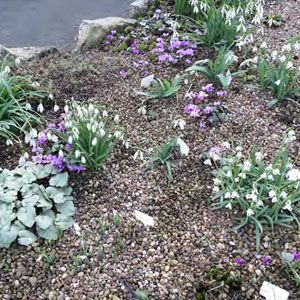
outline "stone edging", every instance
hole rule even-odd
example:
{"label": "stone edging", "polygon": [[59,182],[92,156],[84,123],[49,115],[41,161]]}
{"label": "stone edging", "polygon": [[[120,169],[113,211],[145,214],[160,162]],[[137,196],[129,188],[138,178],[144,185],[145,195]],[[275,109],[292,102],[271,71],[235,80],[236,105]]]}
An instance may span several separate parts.
{"label": "stone edging", "polygon": [[[120,30],[129,25],[134,25],[137,21],[133,18],[146,12],[149,4],[151,0],[136,0],[129,5],[129,18],[111,17],[104,18],[93,20],[83,20],[80,25],[72,50],[73,53],[81,53],[85,52],[103,40],[110,31],[115,30]],[[49,54],[49,53],[58,52],[58,49],[54,46],[34,47],[7,48],[0,44],[0,59],[7,55],[15,58],[17,57],[21,59],[27,60]]]}

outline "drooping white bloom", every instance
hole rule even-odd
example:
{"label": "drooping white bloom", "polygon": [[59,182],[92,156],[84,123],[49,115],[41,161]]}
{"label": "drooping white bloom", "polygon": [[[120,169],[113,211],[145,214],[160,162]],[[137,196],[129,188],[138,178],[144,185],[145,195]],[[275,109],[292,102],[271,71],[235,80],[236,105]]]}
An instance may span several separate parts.
{"label": "drooping white bloom", "polygon": [[225,199],[230,199],[231,197],[231,193],[230,192],[226,192],[224,196]]}
{"label": "drooping white bloom", "polygon": [[283,208],[285,210],[293,211],[291,210],[293,210],[291,201],[289,200],[288,200]]}
{"label": "drooping white bloom", "polygon": [[204,162],[205,166],[206,165],[212,166],[211,160],[210,159],[206,159]]}
{"label": "drooping white bloom", "polygon": [[58,155],[61,159],[62,158],[64,157],[64,154],[62,150],[59,150]]}
{"label": "drooping white bloom", "polygon": [[231,147],[229,142],[223,142],[222,144],[226,149],[230,149],[230,147]]}
{"label": "drooping white bloom", "polygon": [[246,212],[247,216],[251,216],[254,215],[254,211],[250,208],[249,209],[248,208]]}
{"label": "drooping white bloom", "polygon": [[185,120],[181,119],[176,119],[178,120],[174,120],[173,125],[174,129],[175,128],[178,126],[182,131],[186,125],[186,124]]}
{"label": "drooping white bloom", "polygon": [[73,143],[73,138],[74,137],[70,136],[68,138],[68,143],[71,144]]}
{"label": "drooping white bloom", "polygon": [[67,114],[69,112],[69,108],[68,105],[65,105],[64,108],[65,113]]}
{"label": "drooping white bloom", "polygon": [[233,198],[239,198],[239,194],[235,191],[234,190],[231,194],[231,198],[235,199]]}
{"label": "drooping white bloom", "polygon": [[74,223],[73,227],[74,226],[75,233],[79,236],[80,236],[81,230],[80,225],[79,227],[78,223]]}
{"label": "drooping white bloom", "polygon": [[276,191],[272,190],[271,191],[270,190],[268,194],[270,198],[277,196],[276,195]]}
{"label": "drooping white bloom", "polygon": [[213,179],[214,185],[220,185],[221,184],[221,180],[217,178],[215,178]]}
{"label": "drooping white bloom", "polygon": [[214,186],[213,191],[213,193],[218,193],[220,190],[221,189],[217,186]]}
{"label": "drooping white bloom", "polygon": [[294,67],[293,66],[293,62],[289,61],[286,66],[287,69],[293,69]]}
{"label": "drooping white bloom", "polygon": [[32,110],[32,108],[31,104],[27,102],[25,105],[26,110]]}
{"label": "drooping white bloom", "polygon": [[281,63],[282,61],[282,63],[286,61],[286,59],[287,59],[285,55],[282,55],[279,59]]}
{"label": "drooping white bloom", "polygon": [[114,120],[114,122],[119,123],[119,118],[120,120],[119,115],[115,115]]}
{"label": "drooping white bloom", "polygon": [[92,141],[92,146],[95,146],[97,143],[97,138],[95,137]]}
{"label": "drooping white bloom", "polygon": [[37,107],[37,112],[42,113],[43,113],[44,109],[43,105],[41,102]]}
{"label": "drooping white bloom", "polygon": [[86,163],[86,159],[83,155],[81,158],[81,163],[84,164]]}
{"label": "drooping white bloom", "polygon": [[263,159],[263,153],[259,152],[256,152],[255,155],[256,160],[259,161]]}
{"label": "drooping white bloom", "polygon": [[300,171],[298,169],[294,168],[294,169],[289,170],[287,174],[288,179],[292,181],[300,181]]}
{"label": "drooping white bloom", "polygon": [[103,110],[102,114],[104,118],[108,117],[108,112],[105,110]]}
{"label": "drooping white bloom", "polygon": [[273,175],[280,175],[280,170],[277,168],[272,170]]}
{"label": "drooping white bloom", "polygon": [[57,104],[55,104],[53,109],[55,113],[56,112],[59,111],[60,108],[59,107]]}
{"label": "drooping white bloom", "polygon": [[281,198],[286,199],[288,195],[287,194],[285,191],[282,191],[280,195]]}
{"label": "drooping white bloom", "polygon": [[7,139],[6,141],[6,145],[9,146],[13,145],[13,143],[11,139]]}
{"label": "drooping white bloom", "polygon": [[276,203],[278,201],[277,197],[273,197],[271,200],[272,203]]}
{"label": "drooping white bloom", "polygon": [[238,176],[244,179],[246,178],[246,174],[242,172],[243,173],[239,173]]}
{"label": "drooping white bloom", "polygon": [[225,205],[225,208],[227,208],[231,210],[232,209],[232,205],[233,204],[229,203]]}
{"label": "drooping white bloom", "polygon": [[78,150],[76,150],[75,153],[75,158],[77,158],[77,159],[81,156],[81,152]]}
{"label": "drooping white bloom", "polygon": [[250,161],[248,160],[246,160],[243,165],[243,170],[246,171],[250,171],[252,165]]}

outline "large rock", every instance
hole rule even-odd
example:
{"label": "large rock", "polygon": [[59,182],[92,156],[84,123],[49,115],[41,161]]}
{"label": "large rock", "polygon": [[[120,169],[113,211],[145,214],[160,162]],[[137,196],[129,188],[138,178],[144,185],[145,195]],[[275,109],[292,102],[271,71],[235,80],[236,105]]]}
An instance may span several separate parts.
{"label": "large rock", "polygon": [[47,54],[57,52],[57,48],[53,47],[54,46],[34,47],[29,47],[11,48],[7,48],[1,45],[0,46],[0,58],[2,58],[6,56],[10,56],[13,58],[17,58],[17,57],[24,60],[28,60],[33,58],[40,57]]}
{"label": "large rock", "polygon": [[146,13],[148,7],[149,1],[150,0],[137,0],[133,2],[129,5],[129,14],[131,17],[135,17],[143,14]]}
{"label": "large rock", "polygon": [[118,17],[108,17],[104,18],[95,20],[83,20],[80,25],[78,34],[76,38],[74,47],[72,51],[77,53],[84,52],[102,42],[109,33],[113,30],[120,30],[128,25],[132,25],[136,23],[136,20],[132,19],[126,19]]}

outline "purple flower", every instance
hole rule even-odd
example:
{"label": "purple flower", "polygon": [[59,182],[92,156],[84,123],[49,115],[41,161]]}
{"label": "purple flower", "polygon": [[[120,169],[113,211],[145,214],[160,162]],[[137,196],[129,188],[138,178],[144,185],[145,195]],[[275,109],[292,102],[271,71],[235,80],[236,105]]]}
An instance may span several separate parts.
{"label": "purple flower", "polygon": [[64,159],[54,155],[48,154],[50,155],[40,155],[34,156],[32,157],[32,161],[38,164],[51,164],[55,167],[60,171],[61,171],[64,169],[65,165]]}
{"label": "purple flower", "polygon": [[176,51],[176,54],[180,56],[180,57],[189,56],[193,56],[194,54],[194,50],[190,48],[186,49],[180,49]]}
{"label": "purple flower", "polygon": [[63,121],[61,121],[58,125],[58,130],[62,133],[66,132],[66,130],[65,125]]}
{"label": "purple flower", "polygon": [[180,43],[181,47],[185,47],[190,45],[190,42],[186,41],[181,41],[181,45]]}
{"label": "purple flower", "polygon": [[203,109],[203,113],[207,115],[212,113],[213,112],[213,108],[209,106],[208,106]]}
{"label": "purple flower", "polygon": [[85,166],[79,165],[68,165],[67,167],[69,171],[73,172],[77,172],[78,173],[86,170]]}
{"label": "purple flower", "polygon": [[106,39],[109,40],[113,40],[114,38],[115,37],[111,34],[110,34],[106,36]]}
{"label": "purple flower", "polygon": [[72,144],[67,143],[65,146],[65,149],[69,152],[71,152],[73,147]]}
{"label": "purple flower", "polygon": [[48,124],[47,128],[50,129],[55,129],[56,127],[57,126],[53,123],[49,123],[51,124]]}
{"label": "purple flower", "polygon": [[175,40],[171,41],[169,48],[170,51],[174,51],[174,50],[179,48],[181,46],[181,42],[178,40]]}
{"label": "purple flower", "polygon": [[300,253],[296,251],[293,253],[293,260],[295,261],[299,261],[300,259]]}
{"label": "purple flower", "polygon": [[154,18],[159,19],[162,12],[160,9],[157,9],[154,14]]}
{"label": "purple flower", "polygon": [[235,261],[235,262],[240,268],[244,263],[245,262],[243,258],[236,258]]}
{"label": "purple flower", "polygon": [[206,128],[206,124],[204,122],[200,122],[199,125],[199,129],[201,130]]}
{"label": "purple flower", "polygon": [[184,111],[187,114],[192,117],[199,117],[200,113],[200,110],[198,106],[193,104],[189,104],[185,106]]}
{"label": "purple flower", "polygon": [[32,148],[32,152],[33,152],[38,155],[39,153],[40,155],[42,151],[43,151],[41,147],[35,146]]}
{"label": "purple flower", "polygon": [[119,72],[120,77],[126,77],[126,73],[124,69],[121,69]]}
{"label": "purple flower", "polygon": [[160,54],[158,58],[159,62],[175,62],[175,61],[172,55],[170,54]]}
{"label": "purple flower", "polygon": [[202,90],[207,93],[211,93],[214,89],[213,84],[207,84],[206,86],[202,87]]}
{"label": "purple flower", "polygon": [[262,258],[261,261],[264,266],[265,266],[269,265],[271,257],[270,256],[266,256]]}
{"label": "purple flower", "polygon": [[193,62],[189,59],[185,59],[185,63],[189,65],[190,64]]}
{"label": "purple flower", "polygon": [[38,137],[37,141],[40,146],[45,146],[47,142],[47,137],[45,133],[44,132],[40,132],[38,135]]}
{"label": "purple flower", "polygon": [[215,146],[211,148],[210,149],[208,153],[209,156],[212,157],[217,156],[215,155],[220,155],[223,150],[223,148],[218,146]]}
{"label": "purple flower", "polygon": [[220,97],[225,97],[229,94],[225,91],[221,90],[222,91],[217,91],[217,96]]}

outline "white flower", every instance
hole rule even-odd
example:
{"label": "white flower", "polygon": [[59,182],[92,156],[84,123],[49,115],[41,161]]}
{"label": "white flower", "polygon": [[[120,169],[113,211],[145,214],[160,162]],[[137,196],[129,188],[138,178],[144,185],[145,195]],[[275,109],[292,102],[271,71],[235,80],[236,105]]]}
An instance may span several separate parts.
{"label": "white flower", "polygon": [[145,106],[141,106],[138,110],[138,113],[142,115],[146,115],[146,107]]}
{"label": "white flower", "polygon": [[48,97],[51,101],[52,100],[54,99],[54,95],[51,93],[49,93]]}
{"label": "white flower", "polygon": [[83,155],[81,158],[81,163],[84,164],[86,163],[86,159]]}
{"label": "white flower", "polygon": [[273,175],[280,175],[280,170],[277,168],[272,170]]}
{"label": "white flower", "polygon": [[114,120],[114,122],[119,123],[119,118],[120,120],[119,115],[115,115]]}
{"label": "white flower", "polygon": [[106,110],[105,109],[102,113],[103,117],[106,117],[104,118],[108,117],[108,114]]}
{"label": "white flower", "polygon": [[277,197],[273,197],[271,200],[272,203],[276,203],[278,201]]}
{"label": "white flower", "polygon": [[34,82],[30,85],[35,88],[40,87],[40,84],[38,82]]}
{"label": "white flower", "polygon": [[286,56],[284,55],[279,58],[279,59],[282,63],[286,61]]}
{"label": "white flower", "polygon": [[75,158],[77,158],[77,159],[81,156],[81,152],[78,150],[76,150],[75,153]]}
{"label": "white flower", "polygon": [[67,114],[69,112],[69,108],[68,105],[65,105],[64,108],[65,113]]}
{"label": "white flower", "polygon": [[253,46],[252,52],[256,53],[258,49],[256,46],[254,48]]}
{"label": "white flower", "polygon": [[299,181],[300,179],[300,171],[298,169],[294,168],[294,169],[289,170],[287,174],[288,179],[292,181]]}
{"label": "white flower", "polygon": [[230,149],[230,147],[231,147],[229,142],[223,142],[222,144],[226,149]]}
{"label": "white flower", "polygon": [[267,47],[267,45],[265,41],[261,44],[260,48],[262,49],[266,49]]}
{"label": "white flower", "polygon": [[174,120],[173,125],[173,126],[175,129],[178,125],[181,130],[183,130],[186,125],[186,124],[185,120],[181,119],[176,119],[178,120]]}
{"label": "white flower", "polygon": [[218,186],[214,186],[213,191],[213,193],[218,193],[220,189]]}
{"label": "white flower", "polygon": [[283,197],[281,198],[286,199],[288,195],[287,194],[285,191],[282,191],[280,195],[280,197]]}
{"label": "white flower", "polygon": [[290,200],[288,200],[283,208],[285,210],[293,211],[291,210],[293,210],[292,205]]}
{"label": "white flower", "polygon": [[105,131],[102,127],[99,131],[99,133],[101,137],[105,136]]}
{"label": "white flower", "polygon": [[235,199],[233,198],[239,198],[239,194],[235,191],[231,193],[231,198]]}
{"label": "white flower", "polygon": [[244,149],[240,146],[238,146],[235,148],[236,152],[239,152],[243,150]]}
{"label": "white flower", "polygon": [[291,48],[291,44],[287,44],[282,47],[282,51],[291,51],[292,47]]}
{"label": "white flower", "polygon": [[246,212],[247,216],[251,216],[254,215],[254,211],[250,208],[249,209],[248,208]]}
{"label": "white flower", "polygon": [[272,190],[271,191],[270,190],[268,194],[270,198],[277,196],[276,195],[276,191]]}
{"label": "white flower", "polygon": [[293,62],[289,61],[286,66],[286,69],[293,69]]}
{"label": "white flower", "polygon": [[256,207],[258,207],[263,206],[263,202],[264,201],[260,200],[256,202]]}
{"label": "white flower", "polygon": [[13,145],[13,143],[11,139],[7,139],[6,141],[6,145],[9,146]]}
{"label": "white flower", "polygon": [[263,159],[263,153],[259,152],[256,152],[255,155],[256,160],[259,161]]}
{"label": "white flower", "polygon": [[230,199],[231,197],[231,193],[230,192],[226,192],[224,196],[225,199]]}
{"label": "white flower", "polygon": [[56,112],[59,111],[60,108],[59,107],[57,104],[55,104],[53,109],[55,113]]}
{"label": "white flower", "polygon": [[70,136],[68,138],[68,143],[71,144],[73,143],[73,138],[74,137]]}
{"label": "white flower", "polygon": [[265,173],[264,173],[259,177],[259,181],[261,179],[266,179],[267,178],[267,174]]}
{"label": "white flower", "polygon": [[267,176],[268,180],[273,181],[274,179],[273,175],[271,174]]}
{"label": "white flower", "polygon": [[231,210],[232,209],[232,205],[233,204],[230,203],[226,204],[225,208],[227,208]]}
{"label": "white flower", "polygon": [[221,184],[221,180],[217,178],[214,178],[213,181],[214,181],[214,185],[220,185]]}
{"label": "white flower", "polygon": [[43,113],[44,109],[43,105],[41,102],[37,107],[37,112]]}
{"label": "white flower", "polygon": [[64,154],[62,150],[59,150],[58,155],[61,159],[62,158],[64,157]]}
{"label": "white flower", "polygon": [[31,104],[27,102],[25,105],[26,110],[32,110],[32,108]]}
{"label": "white flower", "polygon": [[276,50],[272,52],[271,55],[272,59],[275,60],[277,58],[278,54],[278,52]]}
{"label": "white flower", "polygon": [[232,176],[232,172],[229,170],[228,172],[227,170],[226,176],[229,178],[233,177]]}
{"label": "white flower", "polygon": [[278,80],[274,82],[275,84],[275,85],[279,86],[281,82],[280,78],[279,80]]}
{"label": "white flower", "polygon": [[250,171],[252,165],[250,161],[248,160],[246,160],[243,165],[243,170],[246,171]]}
{"label": "white flower", "polygon": [[246,174],[244,173],[239,173],[238,176],[244,179],[246,178]]}
{"label": "white flower", "polygon": [[92,141],[92,146],[95,146],[97,143],[97,138],[95,137]]}

